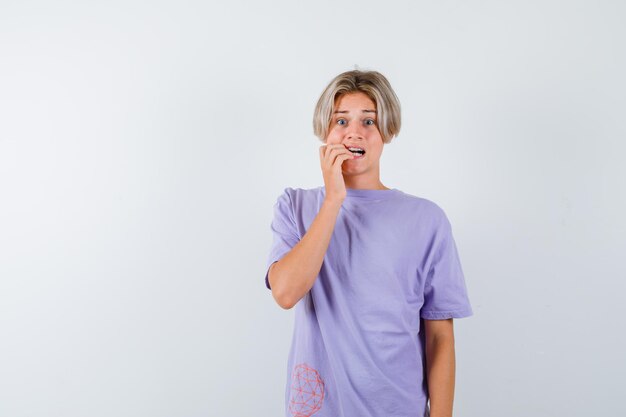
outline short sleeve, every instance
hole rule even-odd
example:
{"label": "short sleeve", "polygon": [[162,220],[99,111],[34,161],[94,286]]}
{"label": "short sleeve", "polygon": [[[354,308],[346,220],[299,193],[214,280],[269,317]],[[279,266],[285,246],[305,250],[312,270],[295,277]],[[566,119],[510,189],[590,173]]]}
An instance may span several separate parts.
{"label": "short sleeve", "polygon": [[266,265],[265,283],[267,288],[271,289],[268,275],[271,264],[279,260],[295,246],[300,239],[293,213],[289,192],[290,188],[285,188],[284,192],[278,197],[273,209],[274,213],[270,228],[271,228],[273,239],[267,260]]}
{"label": "short sleeve", "polygon": [[424,288],[424,302],[420,314],[422,318],[430,320],[467,317],[473,314],[457,249],[452,233],[451,225],[445,213],[443,213],[442,220],[435,235],[433,251],[435,251],[426,280]]}

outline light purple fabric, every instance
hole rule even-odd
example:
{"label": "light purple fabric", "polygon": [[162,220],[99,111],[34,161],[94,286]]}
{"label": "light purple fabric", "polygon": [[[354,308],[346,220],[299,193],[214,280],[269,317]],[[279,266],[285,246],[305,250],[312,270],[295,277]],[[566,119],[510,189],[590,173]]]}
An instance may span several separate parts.
{"label": "light purple fabric", "polygon": [[[318,276],[312,288],[295,306],[295,322],[291,348],[287,364],[285,395],[286,417],[425,417],[429,416],[425,356],[423,319],[463,318],[473,314],[449,220],[442,209],[432,201],[396,190],[364,190],[348,188],[346,197],[339,212],[332,237]],[[325,188],[321,186],[313,189],[286,188],[274,204],[274,217],[271,223],[273,242],[267,262],[265,284],[270,289],[267,272],[272,263],[281,259],[305,234],[323,204]]]}

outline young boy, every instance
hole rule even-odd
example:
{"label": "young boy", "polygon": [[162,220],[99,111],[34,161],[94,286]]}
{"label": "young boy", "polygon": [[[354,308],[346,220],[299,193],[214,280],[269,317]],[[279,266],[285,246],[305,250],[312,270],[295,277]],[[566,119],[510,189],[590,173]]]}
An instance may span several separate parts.
{"label": "young boy", "polygon": [[443,210],[434,202],[383,185],[380,180],[379,163],[383,148],[400,131],[400,104],[387,79],[379,72],[354,70],[340,74],[326,87],[315,108],[314,132],[325,144],[318,151],[325,185],[313,189],[285,188],[274,206],[274,216],[271,226],[273,242],[267,262],[265,282],[277,303],[286,310],[296,306],[294,332],[288,362],[285,392],[285,409],[287,417],[452,417],[455,369],[453,318],[469,317],[473,314],[449,220]]}

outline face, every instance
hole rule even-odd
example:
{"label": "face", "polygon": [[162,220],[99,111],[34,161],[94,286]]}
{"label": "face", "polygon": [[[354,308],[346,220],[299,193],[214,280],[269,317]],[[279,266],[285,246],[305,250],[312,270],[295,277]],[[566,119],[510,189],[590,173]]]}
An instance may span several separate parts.
{"label": "face", "polygon": [[378,128],[378,121],[375,104],[364,92],[354,92],[340,96],[335,106],[334,112],[331,116],[330,128],[326,140],[326,144],[342,144],[346,147],[360,147],[366,152],[359,158],[345,160],[342,165],[342,173],[346,176],[359,176],[361,181],[375,183],[379,181],[379,162],[384,144]]}

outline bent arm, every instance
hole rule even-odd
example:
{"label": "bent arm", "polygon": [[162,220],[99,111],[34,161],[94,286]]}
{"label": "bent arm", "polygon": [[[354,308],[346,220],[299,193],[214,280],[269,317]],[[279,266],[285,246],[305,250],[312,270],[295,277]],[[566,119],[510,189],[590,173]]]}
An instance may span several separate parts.
{"label": "bent arm", "polygon": [[279,260],[270,265],[268,272],[268,278],[274,299],[284,309],[291,309],[312,287],[319,272],[333,233],[337,217],[343,201],[325,199],[319,211],[308,230],[299,242],[286,254]]}

